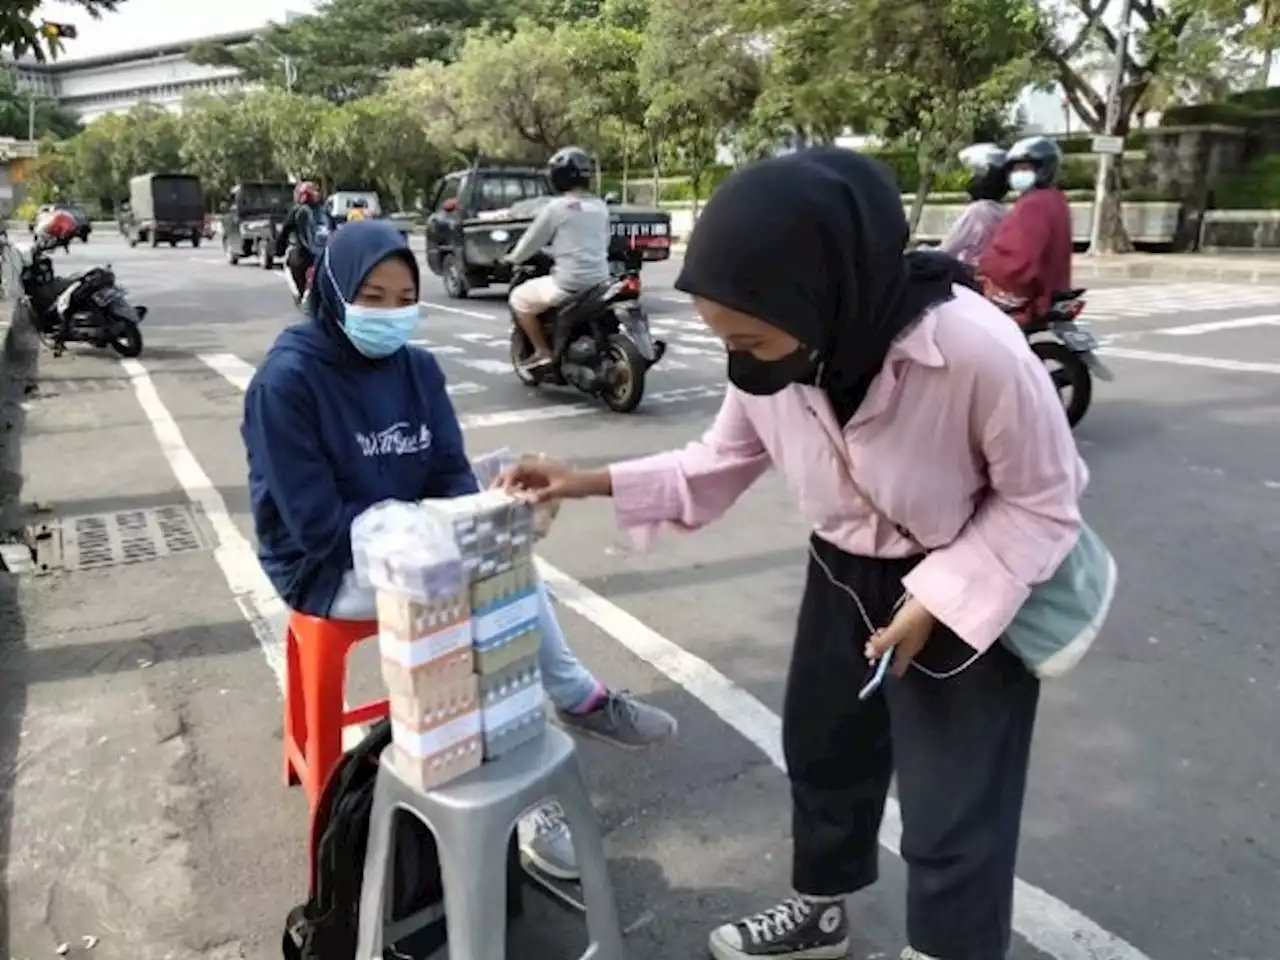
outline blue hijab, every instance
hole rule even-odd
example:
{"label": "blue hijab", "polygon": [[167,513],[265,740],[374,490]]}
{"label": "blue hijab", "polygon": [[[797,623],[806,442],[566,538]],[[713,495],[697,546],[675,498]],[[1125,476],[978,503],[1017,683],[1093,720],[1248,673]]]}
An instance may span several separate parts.
{"label": "blue hijab", "polygon": [[354,301],[367,276],[378,264],[391,257],[399,257],[410,269],[416,286],[420,286],[419,268],[407,240],[398,230],[385,221],[365,220],[344,224],[332,234],[318,263],[310,303],[310,314],[313,323],[338,344],[345,358],[368,364],[384,364],[388,358],[377,360],[366,357],[351,344],[342,328],[346,304]]}

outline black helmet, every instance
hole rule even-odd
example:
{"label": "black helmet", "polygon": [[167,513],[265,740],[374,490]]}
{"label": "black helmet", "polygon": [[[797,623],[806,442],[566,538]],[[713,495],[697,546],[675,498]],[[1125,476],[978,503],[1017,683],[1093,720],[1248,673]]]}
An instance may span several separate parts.
{"label": "black helmet", "polygon": [[1052,139],[1042,136],[1035,136],[1022,139],[1014,144],[1008,152],[1005,170],[1012,170],[1018,163],[1030,163],[1035,173],[1035,186],[1040,187],[1051,186],[1056,182],[1061,165],[1062,153],[1056,142]]}
{"label": "black helmet", "polygon": [[547,167],[549,177],[554,190],[560,194],[573,189],[589,186],[594,168],[589,155],[579,147],[564,147],[554,153],[548,162]]}
{"label": "black helmet", "polygon": [[1008,156],[1006,151],[992,143],[972,144],[959,152],[959,158],[963,166],[973,173],[965,189],[973,200],[1002,200],[1009,190],[1006,164]]}

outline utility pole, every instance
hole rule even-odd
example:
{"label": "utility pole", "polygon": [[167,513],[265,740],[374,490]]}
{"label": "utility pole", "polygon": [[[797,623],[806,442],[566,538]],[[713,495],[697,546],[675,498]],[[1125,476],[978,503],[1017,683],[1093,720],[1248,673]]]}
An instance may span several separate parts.
{"label": "utility pole", "polygon": [[[1132,0],[1123,0],[1121,6],[1115,60],[1108,90],[1103,132],[1106,137],[1113,137],[1118,124],[1122,88],[1124,80],[1124,67],[1127,56]],[[1102,210],[1113,163],[1117,161],[1117,155],[1103,150],[1099,155],[1089,254],[1098,255],[1101,251],[1102,227]]]}

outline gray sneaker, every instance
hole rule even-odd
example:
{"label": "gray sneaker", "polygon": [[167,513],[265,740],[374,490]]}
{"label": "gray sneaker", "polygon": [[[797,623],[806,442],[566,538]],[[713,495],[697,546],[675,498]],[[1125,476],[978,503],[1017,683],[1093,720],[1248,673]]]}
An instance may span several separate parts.
{"label": "gray sneaker", "polygon": [[598,739],[625,749],[642,749],[671,738],[678,730],[677,720],[666,712],[632,697],[625,691],[608,691],[602,701],[591,711],[581,714],[570,713],[557,708],[556,715],[559,722],[569,731]]}
{"label": "gray sneaker", "polygon": [[571,881],[580,878],[570,832],[559,805],[554,803],[548,803],[524,817],[519,826],[519,844],[521,852],[538,870],[555,879]]}

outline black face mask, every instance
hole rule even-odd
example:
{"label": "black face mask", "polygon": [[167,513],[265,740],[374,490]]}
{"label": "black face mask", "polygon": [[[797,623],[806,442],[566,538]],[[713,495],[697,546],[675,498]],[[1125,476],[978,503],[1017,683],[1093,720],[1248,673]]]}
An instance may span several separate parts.
{"label": "black face mask", "polygon": [[813,385],[818,377],[819,365],[816,353],[802,344],[789,354],[775,361],[762,361],[747,351],[728,351],[728,378],[735,387],[749,394],[760,396],[773,395],[796,383]]}

